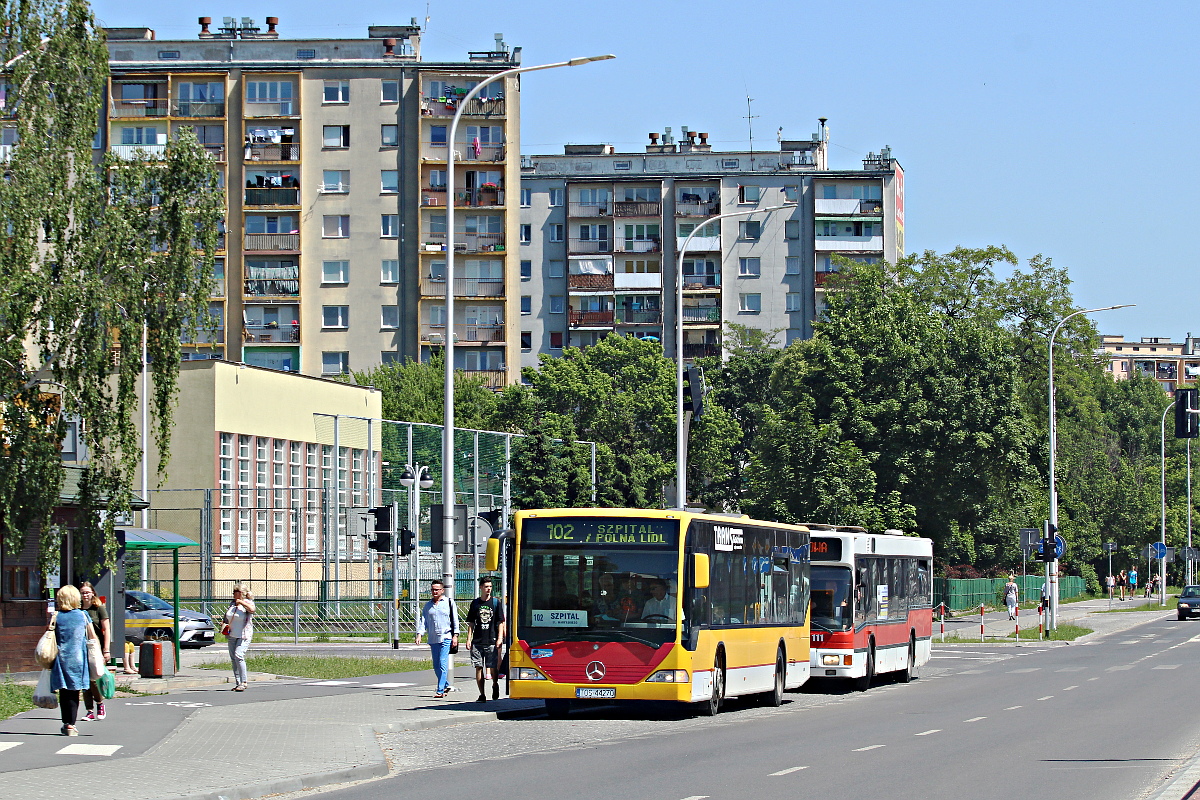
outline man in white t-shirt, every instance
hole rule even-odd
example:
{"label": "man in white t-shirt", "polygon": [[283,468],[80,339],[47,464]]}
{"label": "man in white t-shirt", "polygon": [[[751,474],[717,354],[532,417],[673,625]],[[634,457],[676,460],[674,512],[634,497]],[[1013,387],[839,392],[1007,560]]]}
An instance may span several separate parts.
{"label": "man in white t-shirt", "polygon": [[665,617],[672,622],[675,618],[675,599],[668,594],[665,582],[661,580],[655,580],[651,587],[652,597],[647,600],[642,610],[642,618],[646,619],[658,616]]}

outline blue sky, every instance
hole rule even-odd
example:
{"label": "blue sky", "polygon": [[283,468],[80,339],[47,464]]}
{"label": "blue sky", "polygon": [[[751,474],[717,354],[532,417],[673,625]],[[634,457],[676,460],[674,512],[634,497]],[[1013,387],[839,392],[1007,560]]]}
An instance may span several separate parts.
{"label": "blue sky", "polygon": [[710,142],[722,150],[748,146],[746,96],[750,96],[756,149],[774,149],[778,127],[789,138],[808,138],[821,115],[830,119],[832,167],[859,168],[861,156],[889,144],[906,171],[906,241],[910,250],[1006,244],[1024,260],[1039,252],[1070,271],[1076,300],[1085,308],[1135,302],[1139,307],[1094,315],[1101,331],[1134,337],[1200,335],[1200,316],[1187,310],[1196,297],[1196,212],[1200,157],[1194,150],[1200,117],[1196,100],[1198,3],[1192,2],[977,2],[922,0],[839,3],[775,0],[741,3],[712,0],[580,3],[570,0],[386,2],[249,1],[227,6],[178,2],[147,6],[104,0],[93,4],[102,25],[154,27],[159,38],[194,38],[197,16],[279,17],[283,37],[363,37],[369,24],[401,24],[430,15],[422,45],[426,60],[461,60],[467,50],[491,49],[495,32],[522,49],[525,65],[611,52],[618,60],[525,76],[522,101],[522,150],[527,153],[561,152],[562,143],[604,142],[641,150],[648,132],[683,126],[710,133]]}

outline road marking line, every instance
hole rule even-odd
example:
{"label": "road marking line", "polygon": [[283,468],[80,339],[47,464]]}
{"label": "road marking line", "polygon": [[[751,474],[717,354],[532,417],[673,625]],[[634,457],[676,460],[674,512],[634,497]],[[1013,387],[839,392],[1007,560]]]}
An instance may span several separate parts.
{"label": "road marking line", "polygon": [[1166,664],[1160,665],[1151,668],[1157,670],[1169,670],[1177,668],[1182,665],[1176,664]]}
{"label": "road marking line", "polygon": [[364,688],[382,688],[387,689],[413,686],[416,685],[412,683],[396,682],[387,683],[383,683],[364,685]]}
{"label": "road marking line", "polygon": [[24,743],[22,742],[0,742],[0,751],[4,751],[18,746]]}
{"label": "road marking line", "polygon": [[1087,667],[1070,667],[1068,668],[1061,668],[1054,671],[1060,673],[1067,672],[1072,672],[1083,671]]}
{"label": "road marking line", "polygon": [[1019,705],[1015,705],[1017,706],[1008,707],[1003,710],[1014,710],[1022,708],[1023,707]]}
{"label": "road marking line", "polygon": [[1079,687],[1077,686],[1079,685],[1073,685],[1064,688],[1063,691],[1069,691]]}
{"label": "road marking line", "polygon": [[799,766],[791,768],[778,771],[779,772],[770,773],[770,776],[782,776],[802,770],[807,769],[809,766]]}
{"label": "road marking line", "polygon": [[1041,670],[1039,668],[1022,668],[1008,671],[1008,674],[1013,674],[1030,673]]}
{"label": "road marking line", "polygon": [[986,716],[979,716],[965,720],[963,721],[966,723],[976,722],[983,720],[987,718]]}
{"label": "road marking line", "polygon": [[867,751],[884,747],[887,745],[879,744],[875,744],[877,745],[872,745],[854,749],[853,752],[858,752]]}
{"label": "road marking line", "polygon": [[1098,677],[1092,677],[1087,679],[1089,680],[1087,681],[1095,681],[1099,679]]}
{"label": "road marking line", "polygon": [[58,750],[56,754],[67,755],[112,756],[117,750],[121,749],[122,745],[73,744]]}
{"label": "road marking line", "polygon": [[358,681],[347,681],[330,680],[326,681],[322,681],[306,683],[302,685],[315,686],[343,686],[354,685],[358,683]]}
{"label": "road marking line", "polygon": [[1042,701],[1050,699],[1054,698],[1053,697],[1053,695],[1049,695],[1051,696],[1046,696],[1038,698],[1038,701]]}
{"label": "road marking line", "polygon": [[681,800],[707,800],[708,796],[690,796]]}
{"label": "road marking line", "polygon": [[1106,667],[1106,671],[1115,671],[1128,670],[1132,668],[1132,665],[1120,665],[1107,668]]}
{"label": "road marking line", "polygon": [[925,736],[940,732],[941,732],[941,729],[932,729],[926,731],[914,734],[916,736]]}

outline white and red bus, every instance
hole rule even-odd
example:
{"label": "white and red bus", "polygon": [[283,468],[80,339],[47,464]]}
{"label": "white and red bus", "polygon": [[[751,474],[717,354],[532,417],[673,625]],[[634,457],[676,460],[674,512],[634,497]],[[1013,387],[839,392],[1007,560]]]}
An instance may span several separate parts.
{"label": "white and red bus", "polygon": [[932,603],[932,541],[890,530],[874,535],[859,527],[803,523],[811,531],[811,677],[853,678],[861,691],[867,689],[876,675],[897,671],[903,682],[912,681],[931,654],[933,612]]}

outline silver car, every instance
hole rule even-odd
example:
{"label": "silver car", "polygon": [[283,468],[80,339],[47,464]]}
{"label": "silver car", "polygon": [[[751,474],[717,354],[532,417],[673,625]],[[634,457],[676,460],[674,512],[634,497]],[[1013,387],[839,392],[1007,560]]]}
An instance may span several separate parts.
{"label": "silver car", "polygon": [[[125,590],[125,615],[126,639],[137,645],[146,640],[171,641],[173,637],[173,626],[174,608],[171,603],[151,594],[135,590]],[[180,608],[179,613],[180,647],[202,647],[215,643],[215,630],[211,618],[203,614]]]}

